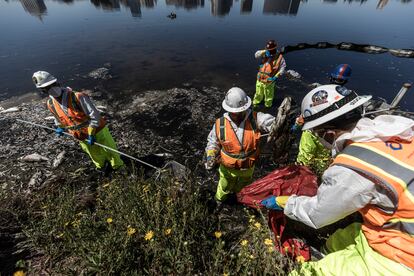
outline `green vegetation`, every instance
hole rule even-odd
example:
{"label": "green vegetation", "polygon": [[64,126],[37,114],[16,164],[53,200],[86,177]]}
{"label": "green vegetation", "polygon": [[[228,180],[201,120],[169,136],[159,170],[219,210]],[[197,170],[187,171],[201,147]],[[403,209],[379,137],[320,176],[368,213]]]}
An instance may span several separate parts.
{"label": "green vegetation", "polygon": [[[249,210],[241,211],[245,227],[241,233],[221,226],[218,216],[209,210],[205,194],[191,181],[180,182],[169,177],[156,180],[145,180],[141,178],[124,178],[118,177],[110,181],[103,183],[92,192],[84,189],[80,184],[56,183],[47,189],[32,195],[26,201],[24,210],[19,210],[19,218],[23,231],[31,245],[31,251],[40,252],[42,269],[52,274],[80,274],[85,275],[96,274],[143,275],[193,275],[197,274],[210,275],[281,275],[294,268],[294,264],[274,249],[274,238],[268,228],[266,218],[260,213],[255,215]],[[39,265],[27,259],[24,266],[26,271],[35,274],[39,273]]]}

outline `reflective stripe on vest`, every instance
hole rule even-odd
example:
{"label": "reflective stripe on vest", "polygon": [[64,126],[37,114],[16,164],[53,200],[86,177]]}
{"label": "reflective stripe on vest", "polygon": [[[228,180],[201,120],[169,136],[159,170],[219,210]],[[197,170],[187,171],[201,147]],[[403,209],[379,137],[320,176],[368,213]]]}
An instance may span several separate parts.
{"label": "reflective stripe on vest", "polygon": [[[414,181],[414,167],[376,148],[368,145],[369,143],[354,143],[345,148],[345,150],[339,155],[346,156],[355,161],[360,162],[376,171],[380,174],[384,175],[392,179],[404,189],[404,194],[414,202],[414,184],[410,186]],[[396,191],[392,184],[382,177],[379,184],[383,184],[383,188],[387,190],[390,195],[393,196],[396,203],[398,202],[398,196]],[[373,176],[371,172],[365,171],[360,172]]]}
{"label": "reflective stripe on vest", "polygon": [[414,173],[414,141],[409,142],[375,142],[353,143],[346,147],[334,160],[333,165],[337,165],[347,167],[359,173],[372,181],[384,189],[388,194],[394,205],[393,210],[385,210],[375,205],[369,204],[359,210],[363,218],[362,230],[369,244],[376,252],[409,268],[414,269]]}
{"label": "reflective stripe on vest", "polygon": [[221,145],[221,149],[220,153],[221,157],[221,163],[225,166],[231,168],[243,169],[244,168],[251,168],[255,162],[259,152],[259,144],[260,132],[257,132],[256,113],[251,112],[244,122],[242,141],[240,141],[235,130],[233,128],[230,121],[222,117],[216,120],[215,129],[217,138]]}
{"label": "reflective stripe on vest", "polygon": [[273,58],[273,60],[269,62],[265,62],[265,63],[260,65],[259,67],[259,71],[257,75],[257,79],[261,81],[266,83],[268,82],[267,79],[268,78],[273,76],[276,71],[276,73],[279,71],[280,65],[282,59],[282,55],[280,53],[276,61]]}
{"label": "reflective stripe on vest", "polygon": [[[242,152],[239,154],[231,154],[227,152],[222,148],[222,150],[221,151],[232,158],[243,159],[252,155],[257,151],[254,151],[244,152],[243,144],[243,140],[241,142],[239,141],[241,148]],[[226,139],[225,123],[226,119],[225,120],[224,116],[220,118],[220,127],[219,134],[220,132],[219,141],[225,141]],[[249,115],[248,119],[244,122],[246,126],[247,120],[250,122],[253,132],[255,133],[257,128],[256,122],[252,111]],[[234,132],[236,136],[237,138],[237,133],[235,132]],[[243,137],[242,139],[244,139],[244,135],[243,133]]]}

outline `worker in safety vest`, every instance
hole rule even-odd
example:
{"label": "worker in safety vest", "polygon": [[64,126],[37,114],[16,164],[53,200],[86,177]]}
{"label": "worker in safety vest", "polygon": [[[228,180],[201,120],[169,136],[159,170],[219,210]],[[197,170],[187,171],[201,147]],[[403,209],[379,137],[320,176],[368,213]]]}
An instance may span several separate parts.
{"label": "worker in safety vest", "polygon": [[241,88],[233,87],[227,93],[222,103],[222,106],[226,112],[222,117],[217,119],[208,136],[208,143],[206,149],[207,160],[205,169],[212,170],[216,162],[220,164],[219,169],[220,178],[215,197],[217,201],[222,202],[227,199],[229,194],[238,192],[251,181],[255,163],[259,155],[259,140],[262,132],[269,132],[274,119],[273,115],[253,112],[251,108],[251,99]]}
{"label": "worker in safety vest", "polygon": [[88,154],[97,168],[107,170],[111,168],[117,169],[123,166],[123,162],[118,154],[93,144],[96,142],[112,148],[116,150],[116,145],[109,131],[104,118],[100,114],[88,96],[84,93],[74,91],[68,87],[61,87],[56,78],[48,72],[43,71],[39,71],[34,73],[32,78],[36,88],[49,95],[47,103],[48,108],[55,117],[56,129],[56,134],[61,137],[66,130],[79,140],[81,148]]}
{"label": "worker in safety vest", "polygon": [[269,40],[266,46],[266,50],[260,50],[255,53],[255,58],[257,59],[261,58],[262,61],[259,67],[259,71],[257,75],[256,88],[256,92],[253,99],[253,105],[256,106],[260,104],[264,100],[265,106],[269,108],[272,106],[274,96],[275,82],[284,72],[286,67],[286,62],[282,55],[277,49],[277,43],[273,40]]}
{"label": "worker in safety vest", "polygon": [[363,218],[363,223],[353,223],[344,229],[340,229],[330,236],[323,250],[325,257],[317,262],[304,263],[299,270],[291,274],[310,275],[414,275],[414,121],[405,117],[389,115],[381,115],[372,120],[367,118],[361,118],[362,107],[372,96],[359,96],[354,92],[337,85],[324,85],[311,90],[303,99],[301,109],[304,116],[304,130],[312,130],[326,145],[330,145],[334,158],[332,165],[325,171],[316,196],[311,197],[305,196],[276,197],[272,196],[262,201],[267,208],[282,211],[290,218],[300,221],[314,228],[320,228],[333,223],[359,210]]}
{"label": "worker in safety vest", "polygon": [[[297,163],[310,167],[313,171],[319,175],[323,173],[327,168],[330,164],[332,160],[330,150],[323,145],[316,135],[315,135],[309,130],[304,130],[301,135],[299,147],[299,151],[296,159]],[[340,64],[332,71],[329,77],[331,84],[345,85],[350,78],[352,71],[351,65],[346,64]],[[303,117],[302,115],[297,118],[294,126],[292,127],[292,131],[300,130],[304,123]]]}

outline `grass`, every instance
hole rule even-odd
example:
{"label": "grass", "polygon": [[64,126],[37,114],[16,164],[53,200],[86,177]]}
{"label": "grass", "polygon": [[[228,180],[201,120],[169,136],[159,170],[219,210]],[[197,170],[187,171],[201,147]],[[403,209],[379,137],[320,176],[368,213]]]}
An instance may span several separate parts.
{"label": "grass", "polygon": [[253,213],[247,209],[242,214],[245,226],[244,231],[233,231],[228,227],[224,227],[208,205],[206,196],[192,180],[182,182],[170,177],[160,179],[126,178],[119,177],[100,184],[93,192],[86,190],[79,185],[69,185],[62,183],[49,191],[32,195],[24,216],[20,216],[24,233],[32,245],[32,249],[42,256],[42,265],[35,265],[29,260],[19,262],[19,266],[29,273],[38,274],[40,269],[51,274],[78,275],[102,274],[111,275],[281,275],[294,268],[295,264],[273,249],[275,241],[267,226],[266,218],[261,214]]}

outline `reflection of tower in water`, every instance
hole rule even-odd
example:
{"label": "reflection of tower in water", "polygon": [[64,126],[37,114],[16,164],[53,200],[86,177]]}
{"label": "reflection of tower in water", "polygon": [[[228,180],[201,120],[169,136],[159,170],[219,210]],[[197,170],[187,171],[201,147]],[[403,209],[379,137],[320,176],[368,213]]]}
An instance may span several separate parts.
{"label": "reflection of tower in water", "polygon": [[121,2],[124,6],[129,8],[131,13],[132,17],[141,17],[142,13],[141,12],[141,4],[139,0],[121,0]]}
{"label": "reflection of tower in water", "polygon": [[204,0],[166,0],[166,5],[173,5],[178,8],[179,7],[183,7],[188,10],[197,8],[198,7],[204,7]]}
{"label": "reflection of tower in water", "polygon": [[266,0],[264,1],[263,12],[265,14],[270,14],[268,13],[275,14],[283,14],[296,15],[298,11],[300,3],[300,0]]}
{"label": "reflection of tower in water", "polygon": [[233,0],[211,0],[211,12],[213,16],[224,16],[228,14],[229,13],[233,3]]}
{"label": "reflection of tower in water", "polygon": [[253,1],[254,0],[241,0],[240,8],[240,12],[243,13],[250,13],[252,11]]}
{"label": "reflection of tower in water", "polygon": [[108,11],[114,10],[118,10],[120,9],[120,5],[119,0],[90,0],[92,4],[96,7],[100,7],[104,10],[110,10]]}
{"label": "reflection of tower in water", "polygon": [[42,15],[45,15],[47,11],[47,8],[43,0],[20,0],[21,3],[25,11],[32,15],[38,17],[41,21],[42,19]]}

